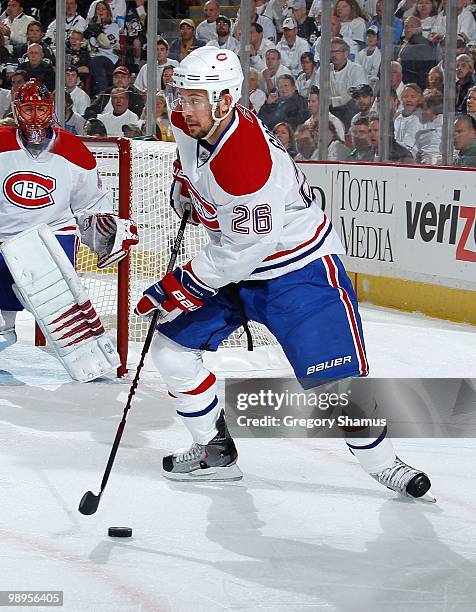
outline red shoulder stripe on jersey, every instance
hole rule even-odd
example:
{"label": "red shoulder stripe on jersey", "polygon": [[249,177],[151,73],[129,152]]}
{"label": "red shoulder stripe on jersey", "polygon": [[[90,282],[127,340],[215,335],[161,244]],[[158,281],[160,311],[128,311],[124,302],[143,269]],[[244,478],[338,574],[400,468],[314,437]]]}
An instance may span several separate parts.
{"label": "red shoulder stripe on jersey", "polygon": [[17,137],[16,136],[17,132],[17,128],[13,126],[6,126],[4,127],[0,127],[0,153],[7,152],[15,150],[20,150],[20,147],[17,141]]}
{"label": "red shoulder stripe on jersey", "polygon": [[272,163],[269,145],[255,115],[238,106],[236,111],[239,124],[223,145],[221,149],[211,162],[210,167],[216,181],[225,192],[235,196],[240,196],[253,193],[261,189],[269,179],[272,168]]}
{"label": "red shoulder stripe on jersey", "polygon": [[96,162],[92,153],[78,137],[65,130],[55,128],[56,139],[50,152],[60,156],[77,166],[78,166],[86,170],[93,170],[96,166]]}

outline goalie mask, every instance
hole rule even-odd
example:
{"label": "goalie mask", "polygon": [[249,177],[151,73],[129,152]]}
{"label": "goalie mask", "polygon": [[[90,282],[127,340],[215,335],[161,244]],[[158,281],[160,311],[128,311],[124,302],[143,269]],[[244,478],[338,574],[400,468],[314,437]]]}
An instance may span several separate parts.
{"label": "goalie mask", "polygon": [[41,144],[47,136],[47,131],[51,126],[53,122],[54,104],[54,98],[45,85],[36,79],[31,79],[20,87],[15,94],[13,106],[14,115],[20,130],[27,143],[35,145]]}
{"label": "goalie mask", "polygon": [[[193,90],[201,90],[207,92],[212,114],[214,125],[205,138],[209,138],[217,128],[220,122],[228,116],[241,97],[241,92],[243,80],[243,73],[238,56],[230,50],[223,50],[208,46],[204,46],[193,51],[174,69],[172,80],[173,86],[168,86],[167,95],[167,100],[170,111],[175,112],[183,112],[182,100],[178,89]],[[233,100],[228,112],[222,117],[216,117],[216,111],[224,91],[228,92]]]}

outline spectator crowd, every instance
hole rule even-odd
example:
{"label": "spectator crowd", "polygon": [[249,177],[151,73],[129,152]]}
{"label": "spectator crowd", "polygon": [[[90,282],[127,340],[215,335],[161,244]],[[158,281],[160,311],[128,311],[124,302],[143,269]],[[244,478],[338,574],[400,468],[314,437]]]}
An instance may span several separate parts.
{"label": "spectator crowd", "polygon": [[[165,89],[175,66],[193,49],[206,45],[239,52],[243,25],[237,0],[221,7],[217,0],[198,1],[186,0],[170,3],[181,11],[175,36],[157,34],[157,60],[156,133],[146,135],[147,49],[147,0],[65,0],[66,67],[55,64],[56,26],[53,0],[4,0],[0,5],[0,122],[13,122],[10,100],[20,85],[34,76],[54,91],[56,69],[65,70],[65,127],[71,132],[84,135],[137,137],[169,141],[173,139],[166,110]],[[327,159],[341,161],[378,161],[380,68],[383,0],[336,0],[333,4],[331,23],[331,67],[329,83],[320,83],[321,7],[320,0],[250,0],[250,38],[249,105],[297,161],[318,159],[320,87],[328,87],[330,97]],[[476,166],[476,7],[471,0],[457,0],[457,53],[454,83],[444,84],[446,14],[448,0],[403,0],[394,2],[394,32],[391,77],[392,122],[391,161],[403,163],[436,164],[441,161],[444,87],[456,88],[454,143],[457,152],[455,164]],[[159,14],[158,32],[163,31]]]}

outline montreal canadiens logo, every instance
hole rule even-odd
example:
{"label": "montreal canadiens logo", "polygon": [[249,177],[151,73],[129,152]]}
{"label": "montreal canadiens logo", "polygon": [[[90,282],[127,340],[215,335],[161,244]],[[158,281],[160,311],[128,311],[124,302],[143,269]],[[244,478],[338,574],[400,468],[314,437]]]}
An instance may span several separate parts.
{"label": "montreal canadiens logo", "polygon": [[219,61],[223,61],[227,59],[227,54],[225,53],[219,53],[218,55],[217,53],[216,59]]}
{"label": "montreal canadiens logo", "polygon": [[189,192],[192,200],[193,206],[202,224],[209,229],[213,231],[219,231],[219,224],[217,219],[216,208],[211,203],[207,202],[194,190],[189,188]]}
{"label": "montreal canadiens logo", "polygon": [[16,172],[9,175],[5,180],[3,186],[3,192],[8,201],[17,206],[22,208],[31,209],[43,208],[54,204],[54,200],[52,194],[56,188],[56,179],[34,172]]}

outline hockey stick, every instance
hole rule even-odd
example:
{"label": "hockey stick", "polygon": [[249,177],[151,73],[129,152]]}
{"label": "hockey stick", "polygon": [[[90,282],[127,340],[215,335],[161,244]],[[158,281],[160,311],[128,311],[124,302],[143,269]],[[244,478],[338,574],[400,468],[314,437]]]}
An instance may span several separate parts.
{"label": "hockey stick", "polygon": [[[107,484],[126,423],[127,414],[131,406],[132,400],[137,388],[141,371],[152,341],[160,313],[157,309],[152,317],[145,341],[143,347],[140,360],[136,370],[135,376],[131,386],[121,422],[118,427],[110,454],[102,480],[99,494],[95,495],[92,491],[88,491],[83,495],[78,508],[79,512],[84,515],[91,515],[96,512],[102,495]],[[182,242],[188,218],[190,214],[190,209],[185,209],[180,226],[172,250],[169,262],[167,268],[167,273],[172,271]]]}

